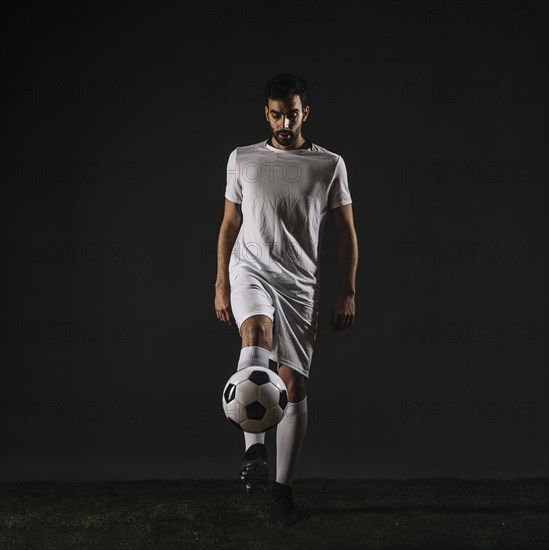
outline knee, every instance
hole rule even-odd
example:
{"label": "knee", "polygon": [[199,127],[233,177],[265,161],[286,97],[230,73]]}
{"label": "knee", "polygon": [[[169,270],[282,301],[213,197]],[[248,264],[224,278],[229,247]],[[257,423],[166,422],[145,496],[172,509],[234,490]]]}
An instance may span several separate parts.
{"label": "knee", "polygon": [[264,318],[251,318],[244,323],[241,329],[243,343],[243,347],[248,346],[259,346],[269,350],[272,350],[272,322],[268,317],[260,316]]}
{"label": "knee", "polygon": [[294,369],[285,365],[279,367],[278,373],[284,382],[288,391],[288,398],[290,402],[298,402],[303,400],[307,394],[307,377],[299,373]]}
{"label": "knee", "polygon": [[293,403],[301,401],[306,397],[307,393],[307,389],[306,382],[296,381],[292,381],[288,384],[286,384],[288,391],[288,400]]}

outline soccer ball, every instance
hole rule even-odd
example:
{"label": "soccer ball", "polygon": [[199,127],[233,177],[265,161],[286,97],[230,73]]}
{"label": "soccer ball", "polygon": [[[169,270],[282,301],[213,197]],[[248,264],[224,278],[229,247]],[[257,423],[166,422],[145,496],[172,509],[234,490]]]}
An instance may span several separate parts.
{"label": "soccer ball", "polygon": [[251,366],[240,369],[229,378],[223,390],[222,403],[225,414],[230,423],[242,431],[253,433],[259,433],[264,432],[276,426],[282,420],[288,402],[287,389],[283,381],[275,372],[268,368],[259,366]]}

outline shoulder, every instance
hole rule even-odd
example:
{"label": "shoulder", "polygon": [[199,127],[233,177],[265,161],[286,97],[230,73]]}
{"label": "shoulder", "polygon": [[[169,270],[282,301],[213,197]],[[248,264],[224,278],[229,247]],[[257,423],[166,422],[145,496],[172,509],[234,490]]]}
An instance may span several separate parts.
{"label": "shoulder", "polygon": [[336,170],[338,166],[344,164],[342,156],[336,152],[330,150],[315,143],[313,143],[313,154],[316,154],[317,158],[322,161],[325,166],[330,167],[332,171]]}
{"label": "shoulder", "polygon": [[323,154],[327,157],[331,158],[332,159],[333,159],[335,163],[340,158],[339,154],[319,145],[315,143],[313,143],[313,150]]}
{"label": "shoulder", "polygon": [[262,141],[251,145],[238,146],[231,150],[228,161],[231,166],[239,163],[239,159],[242,159],[243,156],[251,154],[255,154],[265,149],[264,144],[265,142]]}
{"label": "shoulder", "polygon": [[312,154],[316,156],[323,170],[333,179],[338,171],[346,168],[345,163],[341,155],[317,144],[313,143],[313,149]]}
{"label": "shoulder", "polygon": [[251,153],[257,151],[264,150],[265,148],[265,143],[266,139],[261,141],[253,144],[238,146],[234,149],[235,154],[242,154]]}

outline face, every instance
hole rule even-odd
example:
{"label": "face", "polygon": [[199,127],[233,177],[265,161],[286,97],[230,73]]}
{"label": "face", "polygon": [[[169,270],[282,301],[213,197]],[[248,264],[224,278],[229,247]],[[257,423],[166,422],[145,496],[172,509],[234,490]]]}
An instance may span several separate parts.
{"label": "face", "polygon": [[282,100],[277,100],[269,99],[268,104],[265,108],[265,115],[271,129],[274,140],[283,147],[290,147],[294,144],[302,145],[303,140],[301,134],[302,126],[307,118],[309,110],[308,106],[303,109],[299,95],[294,95]]}

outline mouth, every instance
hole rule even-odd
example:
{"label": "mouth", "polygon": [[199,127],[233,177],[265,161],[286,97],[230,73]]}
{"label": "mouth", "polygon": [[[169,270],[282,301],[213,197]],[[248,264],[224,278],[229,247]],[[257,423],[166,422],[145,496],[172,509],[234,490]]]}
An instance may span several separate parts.
{"label": "mouth", "polygon": [[280,132],[279,135],[279,137],[286,139],[291,137],[291,133],[287,132]]}

